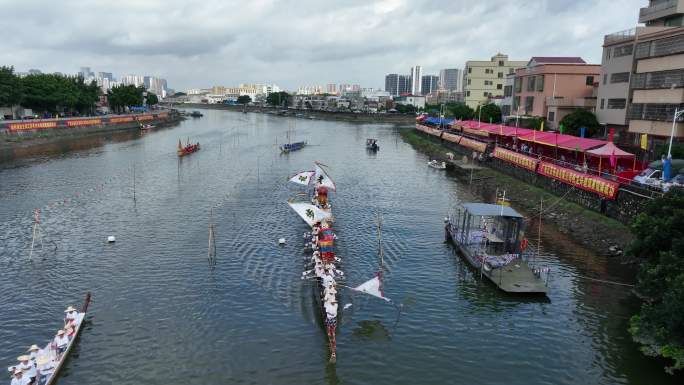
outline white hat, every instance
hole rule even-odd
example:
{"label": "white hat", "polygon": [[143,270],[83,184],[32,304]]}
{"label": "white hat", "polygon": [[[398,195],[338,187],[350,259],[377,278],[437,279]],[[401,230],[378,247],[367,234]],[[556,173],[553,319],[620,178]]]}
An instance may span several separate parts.
{"label": "white hat", "polygon": [[76,311],[76,309],[72,306],[68,306],[66,310],[63,312],[67,312]]}
{"label": "white hat", "polygon": [[32,344],[28,350],[29,351],[40,350],[40,348],[35,344],[33,344],[33,346]]}
{"label": "white hat", "polygon": [[22,355],[16,358],[18,359],[16,360],[21,361],[26,361],[30,360],[30,356],[28,355]]}
{"label": "white hat", "polygon": [[46,355],[41,355],[36,358],[36,364],[41,365],[43,365],[49,362],[50,360],[50,358]]}
{"label": "white hat", "polygon": [[20,374],[24,373],[23,372],[20,368],[16,367],[13,374],[15,375]]}
{"label": "white hat", "polygon": [[64,330],[60,329],[56,334],[58,335],[62,335],[64,334]]}

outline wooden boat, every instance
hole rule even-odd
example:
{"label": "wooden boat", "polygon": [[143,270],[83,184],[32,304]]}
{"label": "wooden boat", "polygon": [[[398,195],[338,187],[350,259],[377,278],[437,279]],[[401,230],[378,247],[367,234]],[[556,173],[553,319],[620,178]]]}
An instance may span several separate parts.
{"label": "wooden boat", "polygon": [[182,146],[180,139],[179,139],[177,152],[179,157],[182,157],[191,153],[192,153],[196,152],[200,150],[200,146],[199,142],[195,144],[191,144],[190,145],[189,140],[186,146]]}
{"label": "wooden boat", "polygon": [[432,160],[428,162],[427,161],[427,165],[432,168],[439,169],[441,170],[446,169],[446,163],[444,162],[439,162],[436,160]]}
{"label": "wooden boat", "polygon": [[307,145],[307,141],[300,141],[302,142],[287,143],[283,144],[280,146],[280,150],[284,153],[289,153],[289,152],[301,150],[303,148]]}
{"label": "wooden boat", "polygon": [[[91,299],[91,292],[86,293],[84,302],[78,312],[78,322],[74,333],[61,357],[58,360],[56,347],[51,340],[43,349],[39,350],[35,358],[38,368],[38,374],[43,365],[48,365],[52,367],[52,372],[45,377],[44,385],[51,385],[56,383],[60,371],[65,364],[79,337],[84,327],[85,322],[88,309]],[[38,376],[36,383],[40,383],[40,376]],[[13,370],[14,366],[8,369]]]}
{"label": "wooden boat", "polygon": [[377,142],[377,139],[369,138],[366,141],[366,149],[372,151],[377,151],[379,150],[379,146]]}
{"label": "wooden boat", "polygon": [[[456,245],[466,261],[501,290],[508,293],[531,293],[546,294],[548,290],[548,269],[532,268],[524,258],[524,250],[528,242],[524,237],[524,217],[509,206],[478,203],[464,203],[454,216],[445,218],[445,233],[446,239]],[[545,279],[541,279],[545,271]]]}
{"label": "wooden boat", "polygon": [[196,110],[194,112],[193,110],[190,114],[191,117],[202,117],[203,115],[202,113]]}

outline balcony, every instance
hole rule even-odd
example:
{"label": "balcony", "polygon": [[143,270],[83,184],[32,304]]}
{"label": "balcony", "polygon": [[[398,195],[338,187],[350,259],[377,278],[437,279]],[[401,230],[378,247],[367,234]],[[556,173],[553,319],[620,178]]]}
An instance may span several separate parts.
{"label": "balcony", "polygon": [[679,8],[679,0],[671,0],[667,1],[663,1],[651,6],[642,8],[640,9],[639,18],[639,23],[647,23],[647,22],[676,14]]}
{"label": "balcony", "polygon": [[547,107],[570,108],[596,108],[596,98],[594,97],[567,98],[563,97],[546,97],[546,103]]}

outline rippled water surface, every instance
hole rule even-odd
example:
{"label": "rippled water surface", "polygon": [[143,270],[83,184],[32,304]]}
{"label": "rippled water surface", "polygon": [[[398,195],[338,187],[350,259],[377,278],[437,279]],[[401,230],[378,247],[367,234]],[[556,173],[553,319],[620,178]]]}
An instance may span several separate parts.
{"label": "rippled water surface", "polygon": [[[625,327],[636,307],[627,287],[601,284],[582,277],[626,281],[630,274],[615,263],[589,253],[549,228],[544,234],[540,263],[553,269],[548,300],[508,297],[480,279],[443,240],[443,216],[460,201],[479,200],[451,175],[425,167],[427,159],[401,140],[394,126],[362,125],[206,110],[204,118],[184,121],[177,127],[106,141],[104,145],[28,160],[0,164],[0,230],[2,277],[0,281],[0,362],[7,366],[31,344],[47,342],[58,328],[64,306],[79,304],[88,289],[94,294],[88,322],[76,350],[61,375],[60,384],[502,384],[673,384],[680,380],[665,375],[659,363],[643,357],[629,338]],[[385,293],[403,308],[400,317],[396,309],[380,301],[343,292],[341,303],[353,305],[344,311],[338,338],[338,364],[328,367],[325,335],[319,324],[311,285],[299,279],[304,263],[302,234],[307,227],[285,204],[302,190],[286,183],[287,176],[312,167],[314,159],[329,165],[339,191],[332,197],[339,240],[336,246],[350,286],[370,279],[378,268],[375,211],[382,212],[385,255]],[[301,151],[281,156],[275,144],[284,142],[288,130],[312,144]],[[33,208],[40,208],[44,241],[29,261]],[[202,150],[181,160],[174,154],[179,137],[201,142]],[[209,218],[216,226],[217,264],[211,269],[207,260]],[[376,154],[367,154],[364,144],[367,137],[378,137],[382,149]],[[116,235],[116,244],[106,244],[107,235]],[[283,248],[276,244],[281,236],[289,241]]]}

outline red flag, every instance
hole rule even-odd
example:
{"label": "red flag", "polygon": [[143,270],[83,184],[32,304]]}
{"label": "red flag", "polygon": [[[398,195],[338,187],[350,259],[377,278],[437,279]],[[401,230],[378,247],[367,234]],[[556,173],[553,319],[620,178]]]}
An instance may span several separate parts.
{"label": "red flag", "polygon": [[612,142],[613,142],[614,134],[614,128],[610,128],[609,133],[609,141]]}
{"label": "red flag", "polygon": [[610,157],[610,163],[611,167],[615,168],[616,166],[616,162],[617,160],[615,154],[615,149],[613,149],[613,151]]}

